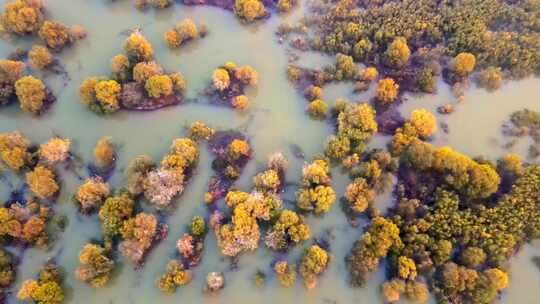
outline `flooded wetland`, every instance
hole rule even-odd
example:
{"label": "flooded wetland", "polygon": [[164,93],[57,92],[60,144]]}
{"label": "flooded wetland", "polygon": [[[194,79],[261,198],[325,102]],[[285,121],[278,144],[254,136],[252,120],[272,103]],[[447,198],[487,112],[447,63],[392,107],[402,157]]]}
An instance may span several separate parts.
{"label": "flooded wetland", "polygon": [[165,0],[1,0],[0,85],[0,303],[299,303],[538,303],[540,288],[540,7],[539,1],[468,0],[464,1],[280,0],[169,1]]}

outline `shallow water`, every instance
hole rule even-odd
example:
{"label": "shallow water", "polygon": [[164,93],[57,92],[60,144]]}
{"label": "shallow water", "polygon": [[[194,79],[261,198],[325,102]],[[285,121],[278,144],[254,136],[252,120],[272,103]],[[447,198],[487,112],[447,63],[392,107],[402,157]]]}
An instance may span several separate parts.
{"label": "shallow water", "polygon": [[[293,182],[298,180],[303,161],[294,158],[289,148],[292,143],[301,146],[308,160],[323,148],[325,139],[331,132],[331,127],[323,122],[311,120],[304,113],[306,102],[286,80],[287,55],[273,33],[283,19],[293,20],[301,14],[301,8],[284,17],[275,16],[261,25],[243,27],[231,13],[217,8],[176,5],[171,9],[141,13],[133,7],[131,1],[47,0],[46,5],[50,17],[66,24],[80,24],[88,30],[90,36],[58,55],[69,74],[70,80],[65,87],[60,78],[49,74],[45,79],[59,99],[43,117],[36,120],[13,105],[0,111],[0,132],[19,130],[34,142],[43,142],[54,134],[73,139],[75,153],[90,163],[95,142],[103,136],[110,136],[119,147],[117,169],[111,180],[112,188],[124,184],[122,170],[130,159],[139,154],[147,154],[158,160],[166,152],[173,138],[185,135],[184,126],[201,119],[217,129],[240,129],[249,135],[255,155],[238,183],[239,189],[249,190],[252,175],[263,168],[268,155],[280,150],[291,160],[286,180]],[[348,288],[344,257],[360,234],[361,228],[351,228],[337,203],[324,218],[309,216],[307,220],[315,237],[330,235],[332,259],[329,269],[321,278],[317,289],[307,292],[298,281],[295,288],[284,289],[271,277],[270,264],[277,255],[263,248],[240,257],[238,270],[231,271],[227,260],[218,251],[213,233],[206,238],[203,262],[194,270],[195,280],[172,295],[164,295],[153,284],[175,252],[175,242],[186,230],[185,226],[192,216],[206,214],[203,198],[211,173],[210,167],[211,157],[203,147],[198,166],[183,195],[175,201],[177,208],[168,218],[169,236],[148,254],[144,268],[136,270],[119,256],[122,266],[116,278],[108,287],[96,290],[76,280],[73,273],[78,263],[78,252],[88,240],[99,237],[99,224],[96,216],[81,217],[69,198],[81,182],[73,173],[62,174],[62,188],[56,211],[68,215],[70,224],[50,252],[34,249],[27,250],[24,254],[13,290],[17,290],[22,281],[35,276],[38,269],[48,257],[55,257],[67,272],[66,284],[69,290],[67,303],[202,303],[380,303],[378,286],[384,275],[382,267],[365,288],[355,289]],[[252,65],[260,74],[258,87],[247,92],[252,104],[248,113],[239,114],[227,108],[208,105],[203,99],[153,112],[142,113],[122,111],[109,117],[97,116],[81,106],[78,97],[78,87],[82,80],[92,75],[108,75],[110,58],[120,52],[125,37],[121,32],[138,27],[154,46],[156,59],[167,71],[182,71],[188,82],[188,98],[197,98],[198,94],[208,83],[213,69],[227,61]],[[538,111],[539,78],[512,82],[493,94],[474,88],[467,92],[465,103],[456,106],[455,114],[439,118],[450,125],[449,135],[439,131],[433,140],[436,145],[449,145],[468,154],[495,158],[506,152],[501,146],[504,142],[499,127],[511,112],[527,107]],[[540,296],[540,273],[530,264],[531,250],[528,246],[513,262],[509,292],[503,299],[507,303],[534,303]],[[170,51],[162,41],[162,33],[187,16],[197,23],[206,22],[211,32],[208,36],[176,51]],[[453,100],[448,89],[441,86],[437,95],[411,96],[401,108],[405,115],[418,106],[434,110],[438,105]],[[351,84],[338,84],[325,87],[325,97],[331,105],[338,96],[352,100],[367,100],[373,93],[373,89],[361,95],[353,95]],[[203,295],[202,290],[206,274],[211,271],[225,271],[226,288],[215,296]],[[0,54],[3,58],[17,46],[30,46],[30,40],[0,41]],[[256,289],[252,277],[259,268],[269,274],[266,287]],[[334,185],[338,195],[342,194],[349,179],[335,171]],[[302,65],[327,64],[326,56],[314,55],[301,60]],[[6,199],[12,188],[4,179],[0,184],[0,199]],[[378,196],[377,204],[381,209],[391,204],[391,194]],[[389,137],[377,136],[372,142],[372,146],[383,146]],[[289,255],[288,260],[296,262],[302,249],[298,247]],[[516,147],[514,152],[526,155],[526,142]],[[12,296],[7,303],[17,303]],[[284,196],[292,197],[293,190]],[[16,180],[13,187],[22,183]]]}

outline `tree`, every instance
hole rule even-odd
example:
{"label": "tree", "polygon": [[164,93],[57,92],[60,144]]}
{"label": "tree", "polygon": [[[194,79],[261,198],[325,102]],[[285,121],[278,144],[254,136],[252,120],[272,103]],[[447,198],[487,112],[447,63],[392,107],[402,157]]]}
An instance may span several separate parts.
{"label": "tree", "polygon": [[390,66],[398,68],[404,66],[408,61],[411,53],[406,41],[404,37],[396,37],[393,41],[388,47],[385,53],[386,63]]}
{"label": "tree", "polygon": [[267,13],[265,8],[262,2],[258,0],[235,0],[234,13],[239,17],[247,21],[248,22],[252,22],[257,19],[264,17]]}
{"label": "tree", "polygon": [[45,21],[41,27],[39,31],[39,35],[41,39],[45,42],[48,47],[57,50],[59,50],[73,41],[73,37],[72,36],[69,28],[63,24],[58,22],[52,21]]}
{"label": "tree", "polygon": [[46,143],[41,145],[38,152],[40,161],[42,163],[51,166],[63,161],[65,161],[69,157],[69,153],[71,142],[69,139],[63,139],[56,137],[51,139]]}
{"label": "tree", "polygon": [[191,40],[196,38],[198,34],[198,30],[196,25],[192,20],[188,18],[183,20],[175,25],[175,27],[164,34],[164,38],[166,42],[170,48],[177,48],[187,41]]}
{"label": "tree", "polygon": [[42,46],[36,45],[34,45],[30,51],[28,53],[28,62],[30,66],[34,69],[39,70],[41,70],[51,65],[53,61],[53,58],[51,54],[47,48]]}
{"label": "tree", "polygon": [[224,69],[220,68],[214,71],[212,76],[212,80],[214,85],[218,90],[222,91],[228,88],[230,84],[230,77],[228,71]]}
{"label": "tree", "polygon": [[153,47],[139,31],[134,31],[126,40],[124,46],[124,50],[128,57],[130,62],[137,63],[144,61],[152,61],[154,53]]}
{"label": "tree", "polygon": [[474,55],[470,53],[464,52],[462,52],[457,55],[453,60],[450,67],[458,76],[460,76],[464,77],[471,73],[474,69],[476,64],[476,59]]}
{"label": "tree", "polygon": [[42,1],[37,1],[15,0],[16,1],[6,2],[4,12],[1,17],[2,23],[8,31],[19,35],[23,35],[37,32],[43,19],[42,5]]}
{"label": "tree", "polygon": [[114,113],[120,109],[118,98],[121,91],[121,87],[119,83],[114,80],[101,80],[96,83],[94,87],[95,93],[95,97],[104,113]]}
{"label": "tree", "polygon": [[378,83],[376,94],[377,101],[378,101],[383,104],[389,104],[395,101],[398,95],[399,89],[399,85],[391,78],[387,78],[380,80]]}
{"label": "tree", "polygon": [[137,82],[142,85],[146,84],[147,80],[154,76],[162,75],[163,71],[161,67],[154,61],[148,62],[140,62],[135,65],[133,69],[133,79]]}
{"label": "tree", "polygon": [[315,99],[309,103],[308,108],[307,106],[307,111],[310,115],[312,117],[316,119],[324,119],[326,116],[328,111],[328,107],[326,103],[323,100],[319,99]]}
{"label": "tree", "polygon": [[36,166],[34,170],[26,174],[26,180],[32,192],[39,198],[45,199],[49,199],[53,197],[58,191],[59,187],[55,180],[55,176],[54,172],[42,166]]}
{"label": "tree", "polygon": [[375,196],[374,191],[370,189],[365,178],[357,178],[351,183],[347,187],[344,196],[347,201],[350,205],[351,209],[355,212],[360,213],[364,212],[373,201]]}
{"label": "tree", "polygon": [[501,87],[503,83],[503,74],[501,68],[497,68],[491,67],[484,70],[479,74],[478,79],[479,86],[486,88],[488,90],[492,91],[497,89]]}
{"label": "tree", "polygon": [[347,104],[342,112],[338,113],[338,136],[348,137],[352,141],[366,141],[377,132],[378,126],[375,117],[376,112],[368,103],[361,103],[359,104]]}
{"label": "tree", "polygon": [[419,137],[424,138],[430,137],[432,135],[437,131],[437,121],[435,116],[430,112],[425,109],[419,109],[412,111],[410,119],[408,123],[413,129],[414,127],[415,132]]}
{"label": "tree", "polygon": [[147,80],[145,84],[145,88],[149,96],[153,98],[158,98],[168,96],[173,93],[173,83],[171,79],[168,75],[156,75],[151,77]]}
{"label": "tree", "polygon": [[36,78],[32,76],[24,76],[15,82],[15,91],[20,104],[22,110],[33,114],[38,115],[43,111],[45,102],[46,96],[45,86],[41,80]]}

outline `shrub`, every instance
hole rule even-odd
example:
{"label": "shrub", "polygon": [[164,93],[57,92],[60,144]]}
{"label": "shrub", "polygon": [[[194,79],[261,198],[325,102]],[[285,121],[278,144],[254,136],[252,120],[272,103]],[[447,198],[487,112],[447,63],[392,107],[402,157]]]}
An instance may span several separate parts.
{"label": "shrub", "polygon": [[133,195],[137,195],[142,194],[144,190],[143,185],[146,174],[154,167],[154,163],[152,158],[146,155],[139,155],[132,160],[128,165],[125,171],[125,174],[127,178],[127,189],[129,193]]}
{"label": "shrub", "polygon": [[393,79],[389,78],[386,78],[379,81],[378,84],[376,93],[376,97],[379,102],[383,104],[389,104],[395,101],[398,95],[399,85],[395,83]]}
{"label": "shrub", "polygon": [[146,0],[149,1],[152,6],[156,8],[165,8],[173,4],[175,2],[172,0]]}
{"label": "shrub", "polygon": [[73,25],[71,29],[72,36],[76,39],[79,40],[84,39],[87,35],[87,31],[80,25]]}
{"label": "shrub", "polygon": [[364,38],[355,43],[353,49],[353,54],[354,58],[358,61],[362,61],[366,59],[367,55],[372,51],[373,47],[373,45],[369,39]]}
{"label": "shrub", "polygon": [[66,26],[58,22],[50,21],[45,21],[41,27],[39,31],[39,36],[46,44],[50,48],[58,50],[62,49],[63,47],[72,42],[73,38],[71,35],[70,29]]}
{"label": "shrub", "polygon": [[193,217],[190,224],[190,228],[191,234],[195,236],[196,237],[201,237],[205,235],[206,231],[206,226],[205,222],[203,218],[199,216],[194,216],[196,217]]}
{"label": "shrub", "polygon": [[162,291],[168,293],[174,293],[177,287],[188,283],[192,280],[192,275],[190,270],[186,270],[181,262],[175,260],[171,260],[167,265],[167,269],[165,274],[161,276],[157,283],[158,288]]}
{"label": "shrub", "polygon": [[278,0],[276,7],[281,12],[289,12],[294,4],[293,0]]}
{"label": "shrub", "polygon": [[34,45],[30,51],[28,53],[28,62],[30,66],[34,69],[39,70],[41,70],[51,65],[53,61],[53,57],[47,48],[42,46],[36,45]]}
{"label": "shrub", "polygon": [[274,266],[274,270],[276,273],[277,279],[281,286],[285,287],[289,287],[293,285],[296,281],[296,272],[293,265],[291,267],[287,261],[277,261]]}
{"label": "shrub", "polygon": [[462,263],[466,266],[470,268],[475,268],[485,263],[486,258],[486,254],[485,253],[482,249],[477,247],[472,246],[464,249],[461,253],[460,258]]}
{"label": "shrub", "polygon": [[42,112],[44,108],[44,104],[46,97],[46,90],[45,86],[41,80],[36,78],[32,76],[24,76],[15,82],[15,91],[20,104],[22,110],[33,114],[38,115]]}
{"label": "shrub", "polygon": [[312,85],[307,88],[306,88],[304,92],[304,96],[310,101],[317,99],[322,99],[323,95],[323,91],[321,87]]}
{"label": "shrub", "polygon": [[39,198],[44,199],[48,199],[53,197],[58,191],[59,187],[55,180],[55,174],[50,170],[42,166],[37,166],[34,170],[26,174],[26,181],[29,186],[31,191]]}

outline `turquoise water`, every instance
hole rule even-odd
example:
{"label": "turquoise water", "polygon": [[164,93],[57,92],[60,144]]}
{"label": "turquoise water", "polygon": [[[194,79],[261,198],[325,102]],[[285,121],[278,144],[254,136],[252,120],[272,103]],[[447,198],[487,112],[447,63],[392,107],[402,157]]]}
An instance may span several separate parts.
{"label": "turquoise water", "polygon": [[[290,160],[287,181],[294,182],[299,179],[303,161],[294,158],[290,150],[291,143],[301,146],[308,160],[323,148],[325,139],[331,132],[330,126],[323,122],[310,120],[304,113],[306,102],[286,80],[287,54],[273,33],[283,20],[293,21],[302,15],[301,8],[285,16],[274,16],[263,24],[243,26],[230,13],[217,8],[176,6],[166,10],[141,12],[135,9],[130,1],[47,0],[48,17],[66,24],[80,24],[88,30],[89,36],[57,55],[71,78],[65,86],[60,76],[45,75],[45,80],[59,99],[48,112],[38,119],[22,113],[15,104],[0,111],[0,132],[19,130],[34,142],[42,142],[56,134],[74,140],[73,151],[87,163],[92,161],[92,152],[97,139],[110,135],[118,148],[117,169],[110,182],[113,187],[121,187],[125,182],[122,172],[128,161],[138,154],[147,154],[158,160],[166,153],[173,138],[185,135],[184,127],[194,121],[201,120],[218,129],[238,129],[248,134],[255,154],[237,185],[244,190],[250,190],[252,174],[263,169],[268,155],[281,150]],[[192,216],[206,214],[203,198],[211,173],[210,167],[211,157],[203,147],[199,164],[183,195],[177,199],[177,209],[168,217],[169,237],[150,252],[142,269],[136,270],[119,255],[121,267],[112,283],[106,288],[94,289],[76,280],[73,273],[78,264],[78,252],[87,241],[100,235],[97,216],[85,217],[79,216],[70,198],[80,183],[73,172],[61,172],[62,188],[57,205],[57,212],[68,215],[70,224],[50,251],[32,249],[25,251],[13,290],[17,290],[23,280],[34,277],[38,269],[48,257],[55,257],[66,271],[67,303],[294,303],[380,303],[378,286],[383,279],[382,269],[374,275],[366,288],[352,289],[348,287],[344,257],[360,234],[361,228],[351,228],[337,204],[324,218],[309,216],[307,220],[315,237],[330,234],[332,260],[329,268],[321,278],[317,289],[306,291],[299,280],[294,288],[282,289],[271,275],[270,263],[276,256],[262,246],[258,251],[240,256],[238,270],[231,271],[228,260],[218,252],[213,234],[206,238],[203,262],[194,270],[195,280],[172,295],[164,295],[155,286],[155,282],[174,253],[176,240],[185,232],[185,226]],[[140,27],[142,32],[154,46],[156,59],[167,71],[181,71],[187,79],[189,103],[147,113],[122,111],[109,117],[97,116],[80,105],[77,88],[83,79],[96,75],[108,75],[110,58],[120,52],[126,36],[121,32]],[[507,152],[502,147],[505,141],[500,134],[500,126],[510,113],[525,107],[540,111],[538,100],[540,79],[533,78],[518,82],[511,82],[492,94],[474,87],[466,93],[466,101],[456,106],[456,112],[448,116],[439,116],[440,121],[448,123],[450,133],[439,131],[434,140],[435,145],[449,145],[470,155],[484,155],[493,159]],[[238,113],[226,108],[209,105],[198,93],[208,85],[212,70],[226,61],[252,65],[259,73],[259,86],[246,92],[252,104],[247,113]],[[540,274],[529,259],[540,254],[539,245],[531,245],[515,257],[512,265],[510,286],[502,301],[506,303],[535,303],[540,296]],[[162,34],[180,20],[187,17],[208,24],[211,33],[205,38],[195,41],[177,51],[170,51],[162,40]],[[411,96],[401,108],[404,115],[419,107],[435,110],[438,105],[455,101],[446,87],[442,84],[437,95]],[[373,95],[373,88],[362,95],[352,94],[352,84],[329,85],[323,94],[331,105],[337,97],[346,97],[352,100],[366,100]],[[211,271],[225,271],[226,288],[216,295],[204,295],[202,291],[206,274]],[[29,47],[32,41],[26,40],[0,41],[0,54],[4,57],[16,47]],[[332,58],[320,55],[306,55],[299,63],[310,67],[332,62]],[[339,196],[343,193],[348,179],[335,170],[332,181]],[[253,274],[259,269],[269,274],[266,286],[258,289],[253,282]],[[382,208],[392,203],[390,193],[378,196],[377,205]],[[524,139],[512,151],[526,156],[528,142]],[[6,199],[10,189],[8,183],[0,182],[0,199]],[[377,136],[372,142],[372,146],[383,146],[389,137]],[[302,248],[298,247],[288,257],[289,261],[297,261]],[[286,197],[293,198],[294,188]],[[12,296],[7,303],[17,303]],[[22,182],[14,178],[14,185]]]}

